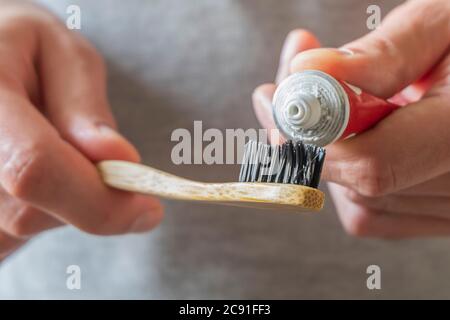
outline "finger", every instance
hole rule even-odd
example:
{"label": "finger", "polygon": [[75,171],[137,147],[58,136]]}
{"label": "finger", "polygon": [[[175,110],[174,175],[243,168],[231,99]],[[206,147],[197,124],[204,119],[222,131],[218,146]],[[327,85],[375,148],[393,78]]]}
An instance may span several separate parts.
{"label": "finger", "polygon": [[288,76],[290,72],[290,64],[292,60],[298,53],[306,50],[320,47],[320,44],[318,40],[313,34],[306,30],[302,29],[295,29],[288,34],[285,41],[281,52],[278,71],[277,70],[276,83],[278,84]]}
{"label": "finger", "polygon": [[62,222],[40,210],[32,207],[23,201],[12,197],[5,193],[4,190],[0,190],[0,229],[10,235],[16,238],[28,238],[40,232],[61,226]]}
{"label": "finger", "polygon": [[389,102],[402,106],[404,106],[411,103],[419,101],[423,96],[425,93],[427,89],[428,88],[423,86],[416,83],[408,86],[400,92],[394,95],[393,97],[389,98]]}
{"label": "finger", "polygon": [[435,178],[411,187],[403,189],[398,191],[397,194],[403,195],[414,196],[429,196],[446,197],[450,197],[450,173],[446,173]]}
{"label": "finger", "polygon": [[[67,223],[71,223],[83,230],[94,233],[106,234],[148,230],[158,223],[162,216],[161,206],[156,200],[109,189],[103,184],[95,167],[81,154],[74,148],[61,139],[59,135],[26,99],[20,79],[21,71],[16,69],[17,65],[10,65],[2,69],[0,88],[0,137],[0,176],[3,187],[11,195],[27,202],[44,211],[48,212]],[[26,55],[32,55],[33,52],[22,51],[23,47],[18,49]],[[37,25],[36,27],[53,30],[47,26]],[[116,154],[120,153],[129,155],[133,152],[118,152],[113,150]]]}
{"label": "finger", "polygon": [[354,203],[342,195],[346,192],[345,187],[329,183],[329,189],[332,196],[340,219],[344,227],[349,234],[360,237],[371,237],[395,239],[412,237],[447,236],[450,234],[450,222],[446,219],[416,216],[373,210]]}
{"label": "finger", "polygon": [[0,262],[1,262],[14,251],[16,250],[26,242],[26,241],[18,239],[15,238],[1,231],[0,232]]}
{"label": "finger", "polygon": [[72,146],[62,139],[35,108],[20,93],[16,93],[5,83],[0,83],[0,179],[4,188],[9,194],[53,215],[64,222],[72,224],[85,231],[98,234],[112,234],[148,230],[156,225],[162,218],[162,209],[159,203],[154,199],[113,190],[104,185],[94,165]]}
{"label": "finger", "polygon": [[397,213],[411,215],[423,215],[446,219],[450,219],[450,197],[428,196],[411,196],[395,194],[379,197],[366,197],[348,188],[344,196],[353,203],[382,212]]}
{"label": "finger", "polygon": [[388,15],[379,28],[365,36],[344,46],[347,51],[342,51],[330,49],[315,49],[300,54],[292,61],[291,70],[295,72],[308,69],[317,69],[331,74],[338,78],[360,87],[366,91],[380,97],[389,98],[411,83],[423,76],[440,58],[444,54],[450,43],[450,29],[447,24],[450,16],[450,2],[445,0],[437,1],[409,1],[395,9]]}
{"label": "finger", "polygon": [[323,172],[323,178],[352,188],[365,196],[378,196],[404,189],[429,180],[450,171],[450,150],[447,146],[450,135],[448,99],[444,96],[424,99],[394,112],[370,130],[352,139],[345,140],[334,144],[327,147],[327,159]]}
{"label": "finger", "polygon": [[116,132],[116,125],[107,100],[106,87],[106,73],[103,60],[93,47],[76,33],[69,32],[64,26],[58,25],[53,28],[45,28],[41,30],[41,43],[38,61],[42,84],[47,116],[63,137],[94,162],[107,159],[112,159],[134,161],[139,161],[139,156],[135,148],[124,138]]}
{"label": "finger", "polygon": [[[37,20],[41,19],[34,13],[28,16],[21,16],[17,9],[22,10],[22,7],[7,6],[4,9],[0,35],[2,45],[0,47],[0,58],[1,70],[14,70],[14,72],[8,73],[4,72],[0,76],[3,82],[16,89],[17,91],[29,96],[36,103],[40,102],[38,86],[38,78],[35,68],[35,61],[31,58],[37,47],[37,43],[35,35],[33,31]],[[14,238],[27,238],[36,233],[61,225],[61,222],[47,214],[35,208],[33,208],[25,203],[8,195],[0,187],[0,229]]]}
{"label": "finger", "polygon": [[272,98],[276,88],[274,84],[264,84],[255,89],[252,97],[253,101],[253,107],[257,118],[263,128],[267,130],[269,140],[274,144],[278,144],[283,143],[284,139],[279,131],[274,121],[272,110]]}
{"label": "finger", "polygon": [[[42,42],[40,56],[40,70],[43,75],[41,80],[45,88],[44,94],[47,113],[52,122],[65,139],[82,151],[91,161],[98,161],[108,159],[139,161],[140,157],[136,149],[116,131],[116,125],[107,100],[106,85],[106,73],[104,63],[101,57],[89,43],[75,33],[69,32],[61,25],[60,28],[44,29],[42,33]],[[140,218],[141,224],[145,227],[136,226],[138,231],[145,231],[153,226],[160,220],[162,208],[157,199],[138,195],[133,196],[135,206],[146,206],[151,210]],[[67,78],[67,73],[71,73],[71,77]],[[63,64],[67,68],[60,68]],[[154,213],[154,217],[148,215]]]}
{"label": "finger", "polygon": [[450,90],[449,71],[450,73],[450,47],[445,58],[432,70],[427,78],[424,82],[427,89],[428,89],[425,94],[425,97],[431,97],[441,95],[446,95]]}
{"label": "finger", "polygon": [[[320,46],[320,44],[316,37],[311,33],[302,29],[296,29],[289,33],[284,43],[280,57],[279,67],[277,72],[276,81],[277,84],[289,75],[289,66],[292,59],[299,52]],[[264,84],[255,89],[252,97],[254,110],[258,120],[263,127],[269,130],[269,136],[274,143],[278,143],[283,140],[274,122],[272,112],[272,99],[276,88],[276,84]]]}

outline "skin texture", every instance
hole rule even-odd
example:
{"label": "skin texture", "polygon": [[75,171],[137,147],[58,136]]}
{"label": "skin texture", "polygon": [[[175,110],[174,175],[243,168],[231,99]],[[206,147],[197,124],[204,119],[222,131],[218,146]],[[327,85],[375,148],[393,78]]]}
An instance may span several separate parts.
{"label": "skin texture", "polygon": [[107,235],[148,231],[158,224],[162,217],[162,207],[157,199],[110,189],[103,184],[94,164],[100,160],[113,159],[139,162],[140,157],[135,148],[118,132],[106,98],[105,67],[101,57],[92,46],[77,34],[69,30],[55,18],[44,10],[26,2],[10,1],[0,1],[0,261],[37,233],[66,224],[71,224],[86,232],[101,235]]}
{"label": "skin texture", "polygon": [[[26,2],[0,1],[0,260],[6,257],[37,233],[69,223],[88,233],[105,235],[147,231],[157,225],[162,217],[162,207],[157,199],[109,189],[102,183],[94,165],[97,161],[109,159],[140,161],[136,149],[118,132],[106,98],[105,69],[102,59],[92,46],[77,34],[72,32],[46,11]],[[255,90],[254,99],[255,112],[264,127],[274,128],[270,104],[276,84],[292,72],[308,69],[319,69],[359,86],[368,92],[386,98],[399,94],[411,103],[362,135],[329,147],[324,176],[328,182],[340,217],[346,230],[352,235],[382,237],[441,236],[450,234],[450,107],[449,103],[450,59],[448,52],[450,33],[450,2],[446,0],[414,0],[393,11],[378,30],[345,46],[353,53],[332,49],[319,49],[320,45],[314,35],[302,29],[290,32],[282,53],[276,83],[263,85]]]}
{"label": "skin texture", "polygon": [[450,234],[450,14],[450,0],[411,0],[393,10],[384,20],[380,27],[363,37],[345,45],[340,49],[321,48],[318,40],[306,30],[294,30],[288,36],[281,54],[279,71],[275,83],[262,85],[255,90],[253,97],[255,112],[261,124],[267,128],[275,128],[271,113],[271,100],[277,84],[289,74],[309,69],[321,70],[357,86],[370,93],[383,98],[391,98],[409,102],[406,106],[392,114],[368,131],[356,137],[329,145],[322,179],[329,181],[329,188],[341,221],[346,231],[351,235],[365,237],[398,238],[428,236],[446,236]]}

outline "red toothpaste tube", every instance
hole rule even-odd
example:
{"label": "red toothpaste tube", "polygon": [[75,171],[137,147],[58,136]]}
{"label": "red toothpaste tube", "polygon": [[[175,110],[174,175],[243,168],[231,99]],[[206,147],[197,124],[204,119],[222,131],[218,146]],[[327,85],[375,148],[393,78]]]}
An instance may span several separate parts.
{"label": "red toothpaste tube", "polygon": [[366,93],[360,89],[343,81],[338,80],[323,72],[314,70],[309,70],[293,74],[287,78],[278,86],[273,99],[273,114],[276,124],[286,139],[303,142],[320,146],[325,146],[338,140],[349,138],[370,128],[400,106]]}

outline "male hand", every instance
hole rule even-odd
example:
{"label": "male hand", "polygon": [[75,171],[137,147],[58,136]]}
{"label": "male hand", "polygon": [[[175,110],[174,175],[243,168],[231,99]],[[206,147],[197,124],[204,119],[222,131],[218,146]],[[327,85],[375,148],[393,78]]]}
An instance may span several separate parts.
{"label": "male hand", "polygon": [[103,184],[95,166],[98,161],[108,159],[139,161],[139,155],[133,146],[115,131],[116,126],[107,101],[105,79],[105,69],[102,59],[92,46],[78,34],[69,30],[54,17],[44,10],[28,3],[15,1],[0,1],[0,257],[0,261],[36,233],[68,223],[87,232],[102,235],[147,231],[156,225],[162,218],[162,207],[156,199],[110,189]]}
{"label": "male hand", "polygon": [[[379,28],[363,37],[342,47],[341,50],[321,48],[316,38],[305,30],[294,30],[287,38],[282,54],[276,83],[278,83],[290,73],[310,69],[321,70],[361,88],[367,92],[379,97],[399,99],[410,102],[406,106],[394,112],[370,130],[353,138],[328,146],[322,179],[330,181],[329,188],[342,223],[347,232],[356,236],[395,238],[419,236],[439,236],[450,235],[450,9],[450,0],[413,0],[401,5],[390,13]],[[275,128],[271,113],[271,101],[276,84],[265,84],[256,89],[254,95],[254,106],[257,117],[265,128]]]}

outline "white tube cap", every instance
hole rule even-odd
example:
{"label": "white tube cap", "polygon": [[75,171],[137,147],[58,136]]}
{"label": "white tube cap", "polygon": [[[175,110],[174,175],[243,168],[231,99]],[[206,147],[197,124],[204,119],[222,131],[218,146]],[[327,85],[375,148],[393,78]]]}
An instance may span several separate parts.
{"label": "white tube cap", "polygon": [[316,97],[310,94],[303,94],[295,96],[295,98],[286,102],[286,106],[284,109],[284,117],[286,122],[292,127],[296,129],[307,129],[312,127],[317,124],[320,120],[321,114],[321,109],[320,104]]}

